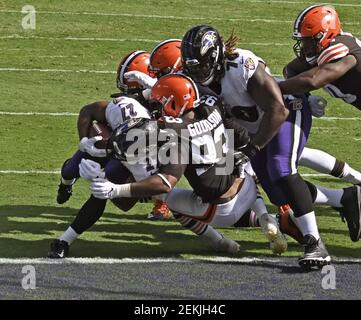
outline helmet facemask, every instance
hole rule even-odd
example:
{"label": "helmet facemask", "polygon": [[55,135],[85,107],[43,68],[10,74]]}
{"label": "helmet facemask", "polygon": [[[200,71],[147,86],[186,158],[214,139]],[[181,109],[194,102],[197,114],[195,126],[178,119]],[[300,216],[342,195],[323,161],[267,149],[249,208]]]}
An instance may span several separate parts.
{"label": "helmet facemask", "polygon": [[297,39],[295,44],[293,47],[293,49],[295,53],[298,58],[305,58],[308,63],[311,64],[315,64],[320,53],[319,50],[319,40],[318,40],[313,37],[305,37]]}

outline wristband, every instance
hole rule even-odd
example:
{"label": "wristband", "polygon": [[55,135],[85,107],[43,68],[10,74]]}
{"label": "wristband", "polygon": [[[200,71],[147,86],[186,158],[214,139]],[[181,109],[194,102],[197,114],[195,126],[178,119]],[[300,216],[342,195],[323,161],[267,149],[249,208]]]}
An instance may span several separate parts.
{"label": "wristband", "polygon": [[131,192],[131,183],[127,183],[129,184],[115,184],[113,188],[112,194],[112,198],[116,198],[125,197],[130,198],[132,197]]}

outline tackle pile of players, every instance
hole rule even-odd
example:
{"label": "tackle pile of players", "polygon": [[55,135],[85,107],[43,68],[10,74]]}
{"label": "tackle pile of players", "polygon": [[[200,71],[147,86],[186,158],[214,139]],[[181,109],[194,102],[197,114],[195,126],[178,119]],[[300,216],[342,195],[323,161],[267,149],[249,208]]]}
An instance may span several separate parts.
{"label": "tackle pile of players", "polygon": [[[299,265],[304,268],[319,267],[329,263],[331,258],[319,235],[315,212],[318,205],[327,205],[347,223],[350,239],[357,242],[360,238],[361,212],[361,173],[324,151],[307,148],[306,144],[312,127],[312,116],[319,117],[325,115],[326,99],[309,94],[314,90],[323,88],[335,97],[361,110],[361,42],[351,34],[343,32],[338,15],[333,6],[317,5],[304,9],[295,20],[293,36],[296,58],[285,66],[283,79],[273,77],[265,61],[250,51],[237,47],[237,38],[233,33],[225,42],[214,27],[200,24],[187,31],[182,40],[170,39],[157,44],[150,53],[140,50],[132,52],[124,57],[118,65],[116,83],[119,93],[112,95],[112,101],[98,101],[82,107],[78,118],[79,146],[73,157],[63,163],[57,199],[58,204],[65,203],[71,196],[74,183],[80,177],[90,181],[90,195],[67,230],[57,239],[52,242],[48,258],[63,258],[68,256],[71,243],[100,219],[108,199],[124,212],[130,209],[140,200],[153,199],[154,207],[148,219],[168,219],[172,216],[182,225],[219,252],[237,254],[240,244],[217,231],[218,226],[236,228],[259,227],[269,241],[273,252],[279,255],[287,250],[286,233],[304,247],[304,254],[299,259]],[[301,165],[342,179],[353,185],[342,189],[331,189],[315,185],[303,179],[297,170]],[[112,133],[106,148],[100,149],[96,145],[102,136],[88,137],[89,128],[94,121],[108,126]],[[133,153],[129,151],[136,142],[128,137],[134,130],[143,134],[144,148]],[[261,185],[271,202],[279,208],[277,216],[269,214],[259,191]],[[192,189],[182,189],[175,186],[183,175]],[[161,143],[150,138],[153,134],[167,136]],[[225,159],[231,157],[232,169],[225,170]],[[173,161],[167,161],[170,153]]]}

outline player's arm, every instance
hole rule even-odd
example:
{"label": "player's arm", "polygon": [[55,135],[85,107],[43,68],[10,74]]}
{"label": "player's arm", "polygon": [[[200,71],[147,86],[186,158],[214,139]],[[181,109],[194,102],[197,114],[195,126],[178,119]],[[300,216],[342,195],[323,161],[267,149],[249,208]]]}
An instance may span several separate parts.
{"label": "player's arm", "polygon": [[123,197],[142,198],[168,193],[173,189],[185,171],[186,165],[175,165],[171,164],[160,168],[160,172],[141,181],[125,184],[115,184],[103,179],[95,179],[90,188],[94,196],[101,199],[111,199]]}
{"label": "player's arm", "polygon": [[302,94],[321,88],[330,83],[338,79],[348,72],[351,69],[357,65],[357,59],[352,55],[348,55],[336,62],[322,64],[291,78],[284,81],[279,84],[280,87],[283,94]]}
{"label": "player's arm", "polygon": [[153,175],[142,181],[138,182],[132,183],[130,187],[131,191],[131,195],[135,197],[142,197],[153,196],[168,193],[174,188],[185,171],[186,165],[179,164],[175,165],[166,165],[168,166],[161,167],[159,173]]}
{"label": "player's arm", "polygon": [[260,62],[252,77],[248,82],[247,88],[248,92],[259,107],[265,112],[257,133],[252,140],[252,142],[256,147],[262,148],[275,136],[283,122],[286,120],[289,112],[285,107],[280,89],[276,81],[271,76],[266,73],[264,64]]}
{"label": "player's arm", "polygon": [[102,123],[106,123],[105,111],[108,104],[108,102],[106,101],[99,101],[88,105],[84,106],[80,111],[78,118],[77,126],[78,128],[78,132],[80,140],[85,137],[87,137],[89,128],[91,125],[93,120],[97,120],[97,121]]}
{"label": "player's arm", "polygon": [[301,58],[296,58],[293,60],[284,67],[283,71],[283,75],[285,79],[288,79],[293,77],[312,68],[306,61],[302,61]]}

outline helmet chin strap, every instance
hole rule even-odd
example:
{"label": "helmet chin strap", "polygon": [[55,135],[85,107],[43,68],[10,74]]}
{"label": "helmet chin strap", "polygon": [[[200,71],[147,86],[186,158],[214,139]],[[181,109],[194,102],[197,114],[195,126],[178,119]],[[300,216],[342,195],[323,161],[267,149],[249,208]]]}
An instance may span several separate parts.
{"label": "helmet chin strap", "polygon": [[212,82],[214,79],[214,71],[213,74],[205,81],[200,83],[204,86],[207,86],[212,83]]}

